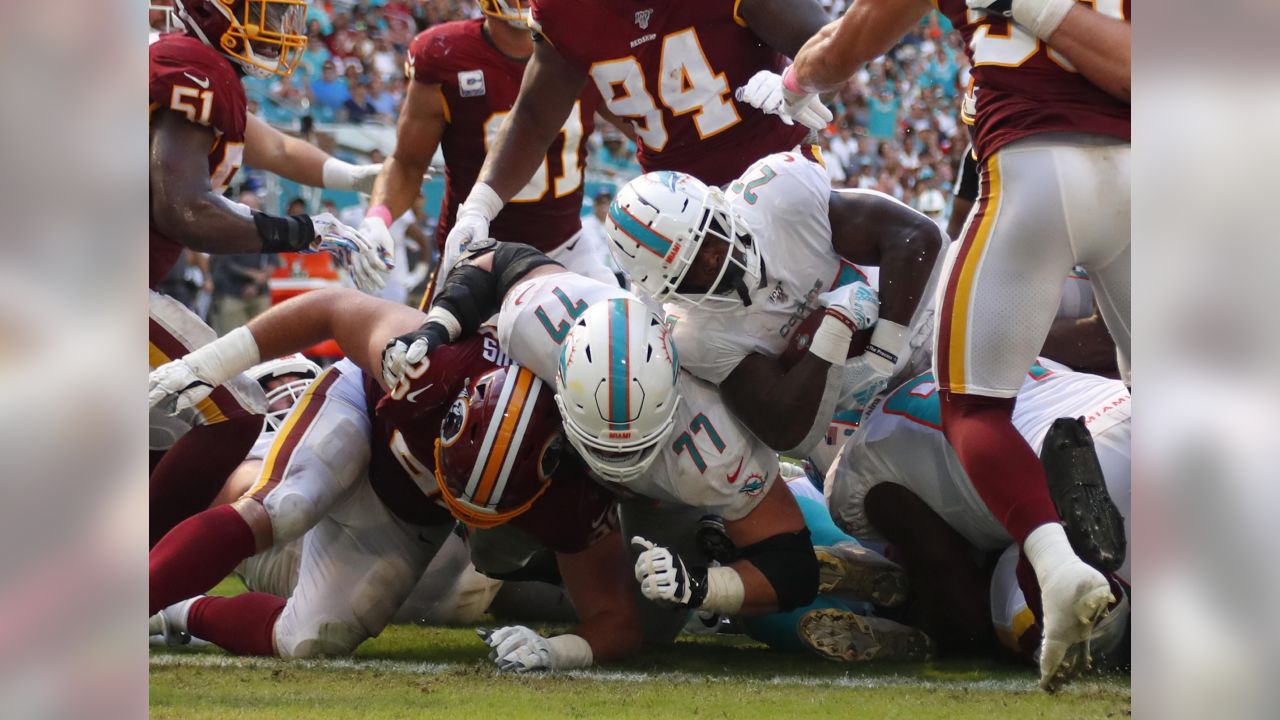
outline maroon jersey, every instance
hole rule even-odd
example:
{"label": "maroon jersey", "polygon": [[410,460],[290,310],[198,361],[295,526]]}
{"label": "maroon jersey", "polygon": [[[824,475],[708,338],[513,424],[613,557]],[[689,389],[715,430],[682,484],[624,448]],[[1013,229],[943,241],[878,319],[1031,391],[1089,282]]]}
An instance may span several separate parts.
{"label": "maroon jersey", "polygon": [[[446,187],[436,234],[440,248],[455,220],[458,206],[465,200],[477,178],[490,143],[515,102],[526,65],[502,54],[482,32],[483,19],[442,23],[418,35],[410,46],[406,72],[413,81],[440,86],[445,103],[447,123],[441,142],[446,165]],[[525,187],[515,195],[490,224],[490,235],[500,240],[525,243],[549,252],[579,232],[588,137],[594,129],[594,117],[600,96],[588,86],[548,150],[546,158]]]}
{"label": "maroon jersey", "polygon": [[[215,134],[207,154],[212,189],[216,192],[224,191],[242,163],[247,112],[246,95],[234,65],[220,53],[196,39],[180,34],[167,34],[152,43],[149,50],[149,89],[151,118],[163,110],[176,113],[190,122],[211,128]],[[149,285],[153,287],[169,272],[182,252],[183,244],[160,233],[152,223],[150,231]]]}
{"label": "maroon jersey", "polygon": [[643,3],[593,0],[530,0],[533,27],[570,64],[589,75],[611,112],[632,122],[639,138],[638,160],[645,171],[672,170],[689,173],[711,185],[723,185],[737,178],[752,162],[766,155],[793,149],[808,134],[804,126],[787,124],[734,99],[734,92],[760,70],[782,71],[785,59],[762,42],[736,13],[737,0],[655,0]]}
{"label": "maroon jersey", "polygon": [[[1005,144],[1032,135],[1054,132],[1080,132],[1130,140],[1130,106],[1106,93],[1073,69],[1068,61],[1030,33],[1009,20],[968,9],[964,0],[937,0],[936,5],[961,33],[972,65],[972,83],[965,104],[965,120],[973,125],[972,140],[979,160],[984,160]],[[1130,0],[1096,0],[1095,9],[1117,18],[1129,18]]]}
{"label": "maroon jersey", "polygon": [[[491,334],[482,333],[433,351],[426,372],[411,381],[399,399],[390,394],[383,396],[375,379],[366,376],[366,394],[373,420],[374,439],[370,470],[370,483],[384,504],[401,519],[423,525],[437,524],[450,515],[439,498],[439,488],[435,476],[435,448],[442,422],[456,397],[474,378],[493,368],[511,363]],[[590,480],[575,456],[567,451],[548,488],[526,512],[510,521],[554,552],[580,552],[617,525],[614,498],[606,489]],[[555,422],[559,417],[539,420]]]}

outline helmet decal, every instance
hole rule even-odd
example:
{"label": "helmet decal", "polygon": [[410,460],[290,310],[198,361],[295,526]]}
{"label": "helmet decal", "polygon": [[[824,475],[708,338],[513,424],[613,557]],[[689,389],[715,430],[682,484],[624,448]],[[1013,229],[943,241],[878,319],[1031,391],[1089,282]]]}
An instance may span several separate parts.
{"label": "helmet decal", "polygon": [[609,213],[610,217],[622,232],[643,247],[669,262],[678,251],[680,246],[641,222],[615,200],[611,205]]}
{"label": "helmet decal", "polygon": [[630,385],[628,373],[629,360],[628,313],[628,303],[621,299],[609,300],[609,338],[610,348],[609,371],[609,416],[611,437],[628,438],[631,434],[628,430],[628,424],[631,419],[630,404]]}

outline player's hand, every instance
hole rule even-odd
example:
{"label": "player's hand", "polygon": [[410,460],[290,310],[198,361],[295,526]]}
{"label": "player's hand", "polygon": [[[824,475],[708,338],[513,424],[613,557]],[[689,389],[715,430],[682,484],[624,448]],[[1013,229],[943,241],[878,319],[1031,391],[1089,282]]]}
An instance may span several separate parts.
{"label": "player's hand", "polygon": [[1013,0],[966,0],[966,6],[971,9],[985,12],[992,15],[997,15],[1008,18],[1013,14],[1012,8]]}
{"label": "player's hand", "polygon": [[883,367],[883,363],[874,362],[869,358],[866,352],[848,361],[845,366],[843,392],[838,406],[841,410],[860,409],[866,408],[877,395],[884,390],[891,376],[892,369],[887,373]]}
{"label": "player's hand", "polygon": [[310,252],[325,251],[332,255],[337,265],[348,271],[357,288],[365,292],[374,293],[386,285],[382,277],[393,265],[390,247],[384,247],[381,242],[372,240],[359,231],[346,225],[328,212],[311,217],[315,230],[316,238],[310,248]]}
{"label": "player's hand", "polygon": [[483,629],[476,630],[492,650],[489,655],[489,659],[495,662],[500,670],[513,670],[521,673],[537,669],[555,668],[554,651],[547,640],[531,629],[523,626],[507,626],[491,632]]}
{"label": "player's hand", "polygon": [[377,164],[355,165],[351,167],[350,190],[367,195],[372,193],[374,184],[383,166],[382,162]]}
{"label": "player's hand", "polygon": [[456,261],[472,242],[488,239],[490,219],[481,212],[477,211],[469,211],[464,207],[459,212],[454,225],[447,236],[444,249],[441,255],[440,266],[437,276],[443,279]]}
{"label": "player's hand", "polygon": [[383,218],[376,215],[370,215],[363,220],[359,228],[359,233],[371,242],[378,250],[378,257],[383,259],[388,270],[394,268],[395,243]]}
{"label": "player's hand", "polygon": [[820,299],[829,311],[837,313],[844,318],[854,331],[862,330],[873,326],[878,321],[879,301],[877,293],[867,283],[856,281],[821,295]]}
{"label": "player's hand", "polygon": [[744,102],[766,113],[778,115],[785,124],[791,125],[797,122],[813,130],[821,130],[827,126],[833,118],[831,111],[824,106],[817,94],[795,94],[783,87],[781,74],[768,71],[759,71],[746,84],[736,90],[735,97],[738,101]]}
{"label": "player's hand", "polygon": [[183,359],[178,359],[165,364],[150,372],[148,398],[150,407],[166,411],[172,415],[193,407],[209,397],[215,387],[211,381],[199,375],[196,370]]}
{"label": "player's hand", "polygon": [[431,351],[444,342],[448,335],[428,330],[434,324],[429,322],[418,329],[392,339],[384,347],[382,355],[382,374],[388,390],[394,392],[399,385],[409,377],[420,377],[428,364]]}
{"label": "player's hand", "polygon": [[706,569],[688,570],[680,556],[639,536],[634,536],[631,542],[633,549],[640,552],[634,568],[635,576],[640,585],[642,593],[649,600],[662,603],[671,603],[697,609],[707,597]]}

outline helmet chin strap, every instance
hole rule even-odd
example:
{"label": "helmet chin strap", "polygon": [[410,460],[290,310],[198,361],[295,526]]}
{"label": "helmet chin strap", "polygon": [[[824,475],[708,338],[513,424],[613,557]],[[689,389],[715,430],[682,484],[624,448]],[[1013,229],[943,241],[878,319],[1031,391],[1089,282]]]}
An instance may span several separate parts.
{"label": "helmet chin strap", "polygon": [[752,303],[749,295],[749,291],[743,279],[744,275],[739,275],[733,279],[733,286],[745,306],[751,306]]}

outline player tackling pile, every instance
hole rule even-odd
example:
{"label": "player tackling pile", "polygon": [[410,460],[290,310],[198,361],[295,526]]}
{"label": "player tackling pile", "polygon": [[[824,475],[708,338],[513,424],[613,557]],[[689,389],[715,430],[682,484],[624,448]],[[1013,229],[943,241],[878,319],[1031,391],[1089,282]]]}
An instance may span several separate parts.
{"label": "player tackling pile", "polygon": [[[936,5],[965,39],[974,74],[966,100],[981,186],[961,238],[952,245],[933,220],[881,192],[834,188],[813,141],[832,119],[821,97],[892,46],[934,6],[924,0],[856,0],[833,22],[813,0],[711,0],[697,3],[480,0],[482,18],[430,27],[411,44],[396,149],[386,166],[349,166],[248,116],[241,75],[291,74],[305,47],[303,0],[177,0],[181,30],[151,46],[152,284],[184,247],[207,252],[330,252],[359,288],[319,290],[283,303],[220,339],[176,302],[152,291],[150,400],[153,426],[165,432],[152,472],[151,631],[177,643],[196,636],[236,653],[288,657],[348,654],[410,607],[472,622],[503,588],[530,581],[570,605],[573,627],[547,638],[528,626],[557,615],[546,603],[519,600],[512,624],[479,633],[500,670],[560,670],[613,661],[673,639],[683,626],[743,629],[780,650],[804,647],[834,661],[920,660],[941,655],[996,654],[999,642],[1039,664],[1041,688],[1054,691],[1100,658],[1124,658],[1129,620],[1129,4],[1120,0],[942,0]],[[436,146],[444,147],[448,184],[438,229],[443,260],[421,311],[370,297],[393,254],[387,226],[413,202]],[[371,208],[358,230],[327,215],[282,217],[247,210],[220,196],[241,161],[307,184],[372,192]],[[1117,348],[1123,382],[1075,371],[1039,355],[1066,342],[1052,334],[1065,280],[1082,266]],[[598,117],[635,138],[643,174],[620,186],[604,225],[610,259],[580,225],[587,141]],[[324,371],[291,354],[332,338],[347,356]],[[254,591],[226,599],[202,595],[235,570]],[[781,456],[809,464],[784,478]]]}

